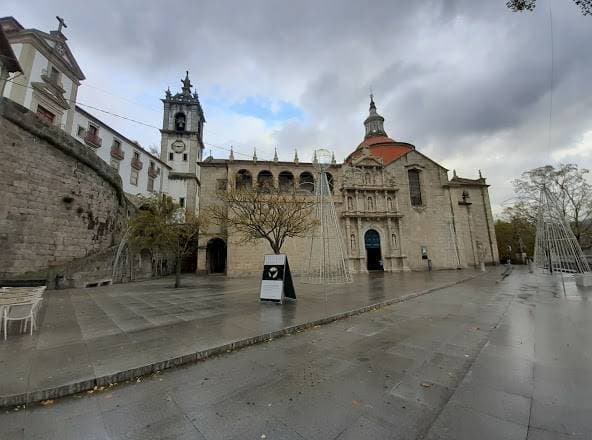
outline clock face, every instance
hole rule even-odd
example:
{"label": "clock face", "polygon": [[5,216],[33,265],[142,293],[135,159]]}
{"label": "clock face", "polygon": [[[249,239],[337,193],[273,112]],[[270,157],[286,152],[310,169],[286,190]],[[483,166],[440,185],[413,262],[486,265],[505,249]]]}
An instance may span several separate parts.
{"label": "clock face", "polygon": [[184,152],[186,147],[185,146],[184,142],[180,140],[175,140],[177,141],[173,142],[171,146],[174,152],[175,151],[176,153],[180,153]]}

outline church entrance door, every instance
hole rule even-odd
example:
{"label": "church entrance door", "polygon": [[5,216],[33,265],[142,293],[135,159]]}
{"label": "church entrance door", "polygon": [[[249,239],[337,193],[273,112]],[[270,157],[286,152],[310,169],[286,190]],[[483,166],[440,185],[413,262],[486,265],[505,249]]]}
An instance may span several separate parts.
{"label": "church entrance door", "polygon": [[224,274],[226,271],[226,260],[227,256],[226,243],[220,238],[214,238],[209,241],[207,245],[206,253],[208,273],[211,274]]}
{"label": "church entrance door", "polygon": [[380,240],[380,236],[376,230],[370,229],[365,234],[364,238],[367,257],[367,270],[372,271],[383,271],[383,266],[381,254]]}

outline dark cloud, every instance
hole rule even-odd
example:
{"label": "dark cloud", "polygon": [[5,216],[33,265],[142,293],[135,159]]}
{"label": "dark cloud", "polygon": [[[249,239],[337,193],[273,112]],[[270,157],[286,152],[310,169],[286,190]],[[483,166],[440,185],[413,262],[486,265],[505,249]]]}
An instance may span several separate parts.
{"label": "dark cloud", "polygon": [[[362,137],[370,87],[374,90],[380,113],[386,118],[386,130],[393,138],[408,141],[447,166],[472,176],[479,167],[490,177],[492,199],[497,206],[511,194],[508,182],[526,168],[553,162],[555,156],[592,167],[592,147],[580,144],[592,127],[592,95],[588,93],[592,67],[588,44],[592,39],[592,18],[581,16],[571,0],[540,0],[534,13],[511,13],[505,6],[505,0],[353,1],[342,0],[283,2],[258,0],[242,1],[113,2],[93,3],[91,12],[79,2],[60,0],[52,2],[8,0],[3,12],[16,16],[26,27],[53,28],[56,13],[67,18],[69,42],[89,79],[79,93],[84,100],[159,126],[161,119],[159,98],[168,84],[175,90],[185,69],[189,69],[203,101],[208,121],[206,134],[211,143],[230,143],[251,153],[254,144],[260,144],[257,155],[272,154],[275,145],[283,158],[292,158],[294,148],[300,148],[302,161],[317,146],[331,147],[341,159],[357,146]],[[232,113],[231,108],[254,96],[299,107],[304,117],[282,123],[256,120]],[[114,125],[149,145],[158,143],[158,132],[109,118]],[[552,5],[554,53],[553,90],[553,121],[550,139],[548,134],[551,52],[549,1]],[[99,86],[128,101],[94,90],[89,85]],[[562,149],[571,153],[557,154]]]}

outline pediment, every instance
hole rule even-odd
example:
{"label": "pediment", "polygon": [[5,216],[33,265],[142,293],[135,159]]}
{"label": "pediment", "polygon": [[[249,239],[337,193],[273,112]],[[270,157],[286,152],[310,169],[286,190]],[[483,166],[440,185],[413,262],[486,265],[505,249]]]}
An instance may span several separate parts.
{"label": "pediment", "polygon": [[58,63],[61,67],[69,72],[68,75],[79,80],[85,79],[85,77],[72,53],[65,40],[35,29],[28,29],[20,32],[15,35],[10,35],[10,40],[11,44],[20,43],[30,43],[52,62]]}
{"label": "pediment", "polygon": [[30,85],[38,92],[42,94],[56,104],[67,111],[70,107],[68,102],[61,94],[57,92],[55,88],[45,83],[41,82],[34,82]]}
{"label": "pediment", "polygon": [[353,158],[352,158],[351,162],[353,166],[384,166],[382,158],[376,157],[369,151],[367,153],[362,150],[362,154]]}
{"label": "pediment", "polygon": [[72,73],[80,79],[84,79],[84,76],[73,55],[66,42],[61,41],[57,41],[52,38],[44,38],[45,42],[51,49],[52,53],[64,63]]}

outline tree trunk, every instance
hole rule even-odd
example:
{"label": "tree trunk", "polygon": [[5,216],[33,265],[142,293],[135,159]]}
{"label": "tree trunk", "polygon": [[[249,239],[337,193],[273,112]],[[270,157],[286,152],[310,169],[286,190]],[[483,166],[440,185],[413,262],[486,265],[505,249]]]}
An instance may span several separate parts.
{"label": "tree trunk", "polygon": [[179,288],[181,284],[181,260],[180,256],[177,256],[176,261],[175,281],[175,288]]}

